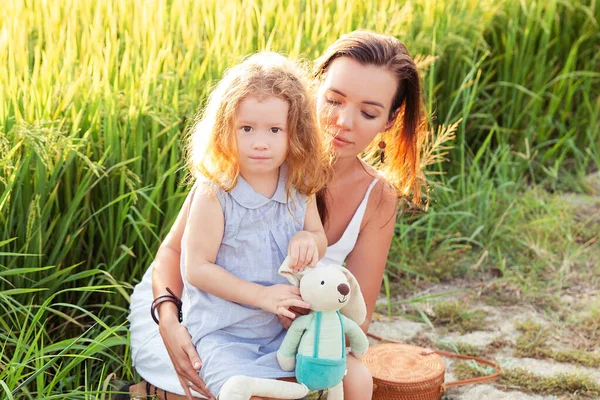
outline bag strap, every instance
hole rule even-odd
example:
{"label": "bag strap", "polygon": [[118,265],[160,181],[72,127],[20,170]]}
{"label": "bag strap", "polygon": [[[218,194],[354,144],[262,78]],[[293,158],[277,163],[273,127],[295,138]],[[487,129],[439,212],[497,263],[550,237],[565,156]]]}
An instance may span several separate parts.
{"label": "bag strap", "polygon": [[[440,350],[431,350],[422,352],[421,355],[425,356],[433,354],[437,354],[445,357],[466,360],[473,360],[479,364],[483,364],[494,368],[497,371],[493,374],[485,376],[445,383],[443,387],[459,386],[477,383],[481,383],[491,381],[496,379],[502,374],[502,369],[497,363],[477,357],[457,354]],[[386,339],[368,332],[366,335],[381,342],[387,342],[401,344],[401,342],[389,339]]]}

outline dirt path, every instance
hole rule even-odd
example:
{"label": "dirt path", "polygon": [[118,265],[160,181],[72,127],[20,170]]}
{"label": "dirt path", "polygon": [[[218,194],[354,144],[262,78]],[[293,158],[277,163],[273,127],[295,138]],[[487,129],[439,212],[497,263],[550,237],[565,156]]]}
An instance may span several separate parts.
{"label": "dirt path", "polygon": [[[485,358],[493,360],[507,370],[518,367],[542,377],[554,377],[561,373],[573,374],[577,376],[586,376],[600,386],[600,368],[585,367],[575,362],[559,362],[549,357],[540,359],[517,356],[517,342],[524,332],[518,328],[526,321],[533,325],[538,324],[549,334],[548,343],[553,350],[567,352],[574,351],[581,347],[581,341],[574,337],[574,332],[564,325],[561,329],[561,321],[553,320],[552,314],[546,315],[530,305],[490,306],[481,301],[468,301],[464,296],[454,295],[450,301],[457,300],[470,310],[483,310],[486,315],[481,325],[485,330],[476,330],[465,332],[453,327],[436,326],[432,329],[428,324],[415,322],[405,318],[376,315],[371,325],[370,332],[388,339],[440,348],[447,350],[455,346],[459,349],[466,347],[471,351],[479,352]],[[527,389],[508,385],[502,381],[486,384],[481,384],[448,389],[443,399],[447,400],[548,399],[570,399],[579,397],[573,394],[555,395],[546,395],[533,393]],[[589,287],[584,295],[578,296],[578,300],[571,299],[574,310],[581,310],[585,314],[586,304],[600,304],[600,291]],[[464,290],[464,285],[456,286],[446,284],[428,289],[430,293]],[[447,365],[446,382],[455,380],[453,373],[455,362],[445,359]],[[600,357],[598,346],[590,352]],[[388,301],[384,298],[380,298],[379,302],[384,305]],[[427,310],[428,305],[421,306]]]}

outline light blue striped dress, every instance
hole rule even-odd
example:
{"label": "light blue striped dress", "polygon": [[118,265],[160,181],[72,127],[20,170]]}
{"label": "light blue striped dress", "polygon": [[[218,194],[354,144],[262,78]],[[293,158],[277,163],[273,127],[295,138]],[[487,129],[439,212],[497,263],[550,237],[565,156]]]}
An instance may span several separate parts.
{"label": "light blue striped dress", "polygon": [[[184,280],[183,302],[184,324],[188,328],[203,364],[199,373],[212,394],[217,396],[222,386],[231,376],[240,375],[263,378],[274,378],[294,376],[294,372],[285,372],[280,368],[276,358],[276,353],[286,333],[276,315],[262,310],[224,300],[196,288],[185,280],[185,247],[186,233],[182,239],[181,267]],[[288,202],[286,194],[286,167],[281,167],[277,188],[272,198],[267,198],[255,192],[249,184],[240,176],[236,185],[229,193],[217,188],[217,193],[225,218],[224,236],[215,263],[240,278],[263,285],[288,284],[287,280],[276,274],[287,253],[288,243],[294,234],[303,229],[307,198],[293,190]]]}

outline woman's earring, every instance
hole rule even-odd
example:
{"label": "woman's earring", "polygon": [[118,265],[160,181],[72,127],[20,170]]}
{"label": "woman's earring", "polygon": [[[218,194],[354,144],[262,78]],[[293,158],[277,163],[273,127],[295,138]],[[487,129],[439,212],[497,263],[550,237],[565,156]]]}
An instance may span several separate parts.
{"label": "woman's earring", "polygon": [[380,151],[380,162],[383,163],[385,162],[385,151],[386,145],[385,141],[380,141],[378,147],[379,145]]}

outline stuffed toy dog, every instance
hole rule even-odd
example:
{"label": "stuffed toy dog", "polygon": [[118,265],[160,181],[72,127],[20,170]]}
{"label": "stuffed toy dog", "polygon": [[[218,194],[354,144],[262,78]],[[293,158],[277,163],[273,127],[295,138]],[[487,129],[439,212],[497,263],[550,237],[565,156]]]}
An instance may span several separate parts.
{"label": "stuffed toy dog", "polygon": [[280,273],[285,276],[294,284],[299,280],[299,286],[302,298],[311,305],[311,312],[294,320],[277,354],[280,365],[286,371],[296,370],[296,376],[298,383],[306,385],[310,390],[319,390],[328,389],[328,400],[343,400],[343,391],[342,380],[346,372],[346,336],[348,337],[351,351],[356,358],[361,358],[366,354],[369,345],[367,337],[360,327],[366,316],[366,308],[360,288],[355,278],[346,268],[334,265],[305,269],[299,278],[281,270]]}
{"label": "stuffed toy dog", "polygon": [[328,400],[343,400],[342,380],[346,372],[346,336],[349,340],[351,351],[356,358],[362,358],[368,349],[368,339],[359,326],[366,318],[366,307],[358,283],[352,274],[344,267],[333,265],[308,268],[294,275],[289,268],[289,262],[287,257],[278,272],[293,284],[299,287],[302,298],[311,305],[311,313],[296,318],[290,327],[277,354],[278,361],[283,370],[288,371],[296,370],[297,383],[240,376],[233,377],[225,383],[219,396],[220,400],[247,400],[252,396],[260,396],[287,399],[301,398],[307,395],[310,390],[319,390],[328,389]]}

